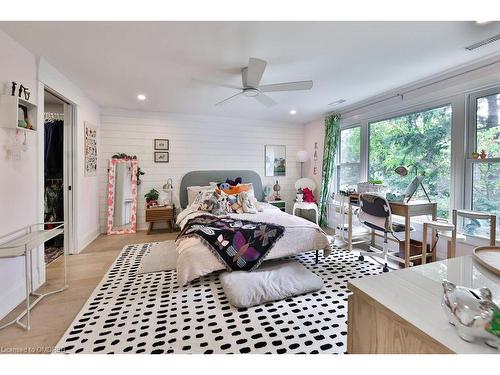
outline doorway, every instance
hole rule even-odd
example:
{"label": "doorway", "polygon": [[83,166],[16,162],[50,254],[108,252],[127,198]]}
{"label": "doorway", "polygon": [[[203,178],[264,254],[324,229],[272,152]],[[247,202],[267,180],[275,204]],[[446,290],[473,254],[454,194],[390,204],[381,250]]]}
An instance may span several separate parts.
{"label": "doorway", "polygon": [[73,182],[76,177],[75,171],[77,164],[75,158],[75,151],[77,147],[76,133],[73,128],[77,125],[76,112],[76,105],[46,86],[40,84],[43,94],[43,111],[44,135],[39,141],[41,151],[40,176],[40,185],[42,201],[40,207],[43,220],[50,223],[64,222],[64,234],[50,243],[45,244],[47,249],[45,253],[46,263],[50,263],[59,257],[63,250],[68,254],[75,253],[75,232],[76,222],[74,208],[74,195]]}
{"label": "doorway", "polygon": [[[44,138],[43,142],[44,146],[43,154],[44,176],[44,223],[52,223],[45,225],[46,229],[51,229],[61,223],[65,223],[66,216],[65,207],[64,160],[65,151],[64,136],[64,128],[65,121],[64,106],[68,104],[55,95],[46,90],[44,92]],[[44,255],[45,263],[48,265],[58,258],[64,253],[65,244],[64,233],[44,243],[45,244]]]}

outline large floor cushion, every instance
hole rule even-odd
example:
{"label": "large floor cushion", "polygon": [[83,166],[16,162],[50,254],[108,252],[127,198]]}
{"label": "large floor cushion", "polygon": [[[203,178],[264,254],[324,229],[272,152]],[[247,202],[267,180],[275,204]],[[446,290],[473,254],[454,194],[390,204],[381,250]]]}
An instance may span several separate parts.
{"label": "large floor cushion", "polygon": [[323,280],[319,277],[310,271],[300,263],[296,261],[276,261],[264,263],[256,270],[252,272],[241,271],[225,272],[220,275],[220,279],[222,286],[230,304],[236,307],[250,307],[268,302],[275,301],[321,289],[323,285]]}
{"label": "large floor cushion", "polygon": [[177,254],[176,250],[175,241],[171,240],[167,241],[161,242],[152,245],[148,253],[146,253],[142,259],[138,269],[139,274],[172,270],[176,268],[177,258]]}

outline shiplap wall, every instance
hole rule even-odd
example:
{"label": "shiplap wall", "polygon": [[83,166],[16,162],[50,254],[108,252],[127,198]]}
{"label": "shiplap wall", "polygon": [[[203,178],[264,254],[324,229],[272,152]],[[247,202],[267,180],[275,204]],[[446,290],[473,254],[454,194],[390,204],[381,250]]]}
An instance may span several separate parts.
{"label": "shiplap wall", "polygon": [[[106,208],[105,199],[107,176],[107,162],[113,154],[120,152],[137,155],[140,168],[147,174],[141,177],[142,181],[138,194],[138,229],[145,229],[145,201],[143,195],[152,187],[160,189],[168,178],[172,178],[174,185],[174,200],[178,206],[180,180],[184,174],[192,170],[227,169],[244,169],[253,170],[260,174],[264,185],[273,185],[276,179],[272,177],[264,177],[264,148],[265,144],[286,145],[287,161],[287,176],[279,178],[282,194],[287,201],[287,208],[290,212],[295,195],[294,183],[300,176],[300,165],[296,161],[296,152],[303,148],[303,125],[299,124],[200,116],[125,111],[125,110],[107,110],[102,111],[100,132],[101,146],[99,153],[100,208],[101,230],[105,231]],[[165,138],[170,140],[170,163],[153,163],[153,142],[154,138]],[[227,176],[233,178],[238,176]]]}

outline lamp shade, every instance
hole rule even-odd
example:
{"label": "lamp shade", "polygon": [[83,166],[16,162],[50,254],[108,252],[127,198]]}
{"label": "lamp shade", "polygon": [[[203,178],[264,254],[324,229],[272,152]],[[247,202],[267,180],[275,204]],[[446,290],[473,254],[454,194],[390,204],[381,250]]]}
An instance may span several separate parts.
{"label": "lamp shade", "polygon": [[308,153],[306,151],[302,150],[297,152],[296,157],[297,162],[302,163],[306,162],[308,159]]}
{"label": "lamp shade", "polygon": [[407,167],[405,166],[399,166],[394,170],[398,175],[403,177],[407,175],[408,173],[409,172]]}

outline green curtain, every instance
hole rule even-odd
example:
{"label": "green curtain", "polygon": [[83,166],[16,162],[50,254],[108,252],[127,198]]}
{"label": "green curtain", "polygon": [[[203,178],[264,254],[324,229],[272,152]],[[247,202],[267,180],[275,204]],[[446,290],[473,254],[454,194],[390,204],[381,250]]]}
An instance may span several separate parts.
{"label": "green curtain", "polygon": [[335,161],[335,156],[339,142],[340,132],[340,114],[330,114],[325,117],[325,128],[324,151],[323,155],[322,178],[319,205],[319,225],[323,227],[327,225],[327,207],[330,194],[330,187],[333,176]]}

